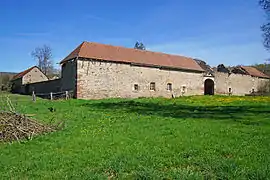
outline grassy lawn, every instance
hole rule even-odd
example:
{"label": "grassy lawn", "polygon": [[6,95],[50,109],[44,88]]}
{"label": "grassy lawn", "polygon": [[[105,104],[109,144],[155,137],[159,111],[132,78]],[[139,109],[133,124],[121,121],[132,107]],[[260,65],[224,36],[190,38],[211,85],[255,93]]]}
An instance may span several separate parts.
{"label": "grassy lawn", "polygon": [[[66,126],[64,130],[34,138],[33,140],[25,143],[0,144],[0,179],[143,179],[266,179],[270,178],[270,97],[222,97],[218,96],[210,97],[197,96],[174,99],[162,99],[164,98],[127,100],[116,99],[87,101],[83,100],[55,101],[39,100],[35,103],[31,102],[31,98],[26,96],[16,96],[12,95],[12,99],[17,101],[15,105],[22,113],[33,114],[35,119],[46,122],[66,121]],[[55,112],[48,111],[50,107],[55,108]]]}

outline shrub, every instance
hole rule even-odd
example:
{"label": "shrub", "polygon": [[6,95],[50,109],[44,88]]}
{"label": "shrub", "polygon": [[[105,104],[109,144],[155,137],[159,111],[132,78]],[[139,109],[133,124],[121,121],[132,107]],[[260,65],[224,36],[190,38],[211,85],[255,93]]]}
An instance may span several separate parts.
{"label": "shrub", "polygon": [[260,93],[264,95],[265,94],[269,94],[270,90],[270,80],[268,81],[263,83],[259,85],[258,89],[258,93]]}

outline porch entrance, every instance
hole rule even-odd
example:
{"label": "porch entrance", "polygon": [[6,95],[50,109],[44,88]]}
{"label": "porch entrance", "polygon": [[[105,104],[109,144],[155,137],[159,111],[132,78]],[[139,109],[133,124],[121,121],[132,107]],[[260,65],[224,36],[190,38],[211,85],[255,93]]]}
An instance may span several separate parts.
{"label": "porch entrance", "polygon": [[214,95],[214,81],[210,79],[206,79],[204,83],[204,95]]}

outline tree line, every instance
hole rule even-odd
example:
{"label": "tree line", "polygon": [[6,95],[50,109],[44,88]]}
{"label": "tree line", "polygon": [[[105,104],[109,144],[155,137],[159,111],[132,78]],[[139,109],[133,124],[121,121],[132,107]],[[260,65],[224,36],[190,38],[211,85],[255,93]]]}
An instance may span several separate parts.
{"label": "tree line", "polygon": [[[259,4],[264,11],[266,16],[266,21],[261,27],[263,39],[263,44],[267,51],[270,51],[270,0],[259,0]],[[269,59],[265,61],[267,62],[263,64],[255,64],[254,67],[255,67],[262,71],[266,74],[270,76],[270,68]],[[268,91],[270,88],[270,80],[267,86],[268,86]]]}
{"label": "tree line", "polygon": [[12,79],[15,74],[15,73],[4,72],[0,72],[0,91],[10,91],[10,83],[9,83],[11,79]]}

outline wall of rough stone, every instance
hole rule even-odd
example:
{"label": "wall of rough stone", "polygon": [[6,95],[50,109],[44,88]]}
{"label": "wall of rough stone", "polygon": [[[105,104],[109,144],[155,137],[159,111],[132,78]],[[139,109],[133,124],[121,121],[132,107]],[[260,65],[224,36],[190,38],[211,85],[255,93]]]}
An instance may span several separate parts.
{"label": "wall of rough stone", "polygon": [[62,76],[62,90],[65,91],[75,90],[76,84],[76,78],[77,72],[76,65],[76,61],[70,61],[66,62],[66,63],[62,65],[62,74],[61,72]]}
{"label": "wall of rough stone", "polygon": [[256,82],[255,80],[255,84],[256,86],[258,91],[264,90],[262,91],[270,92],[270,80],[268,79],[259,78]]}
{"label": "wall of rough stone", "polygon": [[22,93],[23,89],[22,91],[22,78],[18,78],[18,79],[12,81],[12,92],[15,93]]}
{"label": "wall of rough stone", "polygon": [[22,84],[35,83],[37,82],[48,81],[48,79],[45,74],[41,72],[38,68],[34,67],[31,71],[24,75],[22,79]]}
{"label": "wall of rough stone", "polygon": [[[166,97],[172,97],[173,94],[175,97],[182,96],[183,87],[187,87],[185,89],[184,95],[204,95],[204,80],[203,73],[197,72],[187,72],[174,70],[170,70],[148,67],[141,67],[128,64],[124,64],[98,61],[87,61],[77,60],[77,98],[84,99],[118,98],[116,97],[127,98],[150,97],[157,97],[161,96]],[[155,81],[156,90],[154,91],[150,90],[150,83]],[[167,83],[172,83],[172,91],[167,90]],[[134,84],[138,84],[139,91],[134,90]]]}
{"label": "wall of rough stone", "polygon": [[268,79],[258,78],[259,77],[254,77],[247,75],[222,73],[223,72],[216,72],[215,74],[216,90],[215,88],[216,94],[229,94],[229,89],[230,87],[232,91],[232,95],[243,95],[250,94],[252,91],[253,88],[256,93],[259,89],[259,86],[268,81],[270,81]]}
{"label": "wall of rough stone", "polygon": [[61,79],[54,79],[56,80],[52,80],[40,82],[28,84],[22,86],[23,88],[23,94],[32,94],[33,90],[36,94],[40,93],[44,93],[57,92],[63,91],[61,89]]}

